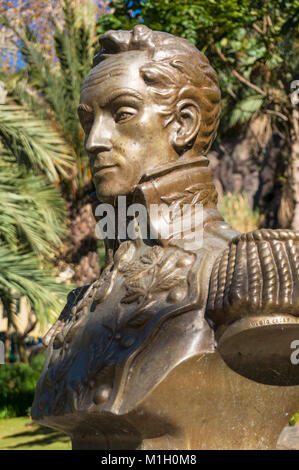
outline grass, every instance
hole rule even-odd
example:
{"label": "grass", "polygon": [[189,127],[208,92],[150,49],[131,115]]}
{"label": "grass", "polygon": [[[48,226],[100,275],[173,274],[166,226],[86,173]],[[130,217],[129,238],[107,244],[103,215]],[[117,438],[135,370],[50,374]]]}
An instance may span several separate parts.
{"label": "grass", "polygon": [[[32,423],[28,417],[20,417],[16,418],[0,419],[0,450],[71,450],[71,442],[69,437],[61,432]],[[294,415],[292,423],[290,421],[290,425],[299,425],[299,412]]]}
{"label": "grass", "polygon": [[0,450],[71,450],[71,442],[69,437],[63,433],[31,422],[29,417],[19,417],[17,418],[0,419]]}

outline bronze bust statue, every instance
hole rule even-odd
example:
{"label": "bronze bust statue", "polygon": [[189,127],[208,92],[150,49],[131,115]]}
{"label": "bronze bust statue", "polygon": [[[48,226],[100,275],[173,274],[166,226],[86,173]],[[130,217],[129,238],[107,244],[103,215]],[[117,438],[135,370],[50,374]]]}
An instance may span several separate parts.
{"label": "bronze bust statue", "polygon": [[[299,367],[290,360],[292,342],[299,338],[299,233],[286,230],[259,230],[241,235],[227,224],[217,210],[217,194],[211,178],[207,154],[215,137],[220,115],[220,92],[216,74],[206,57],[186,40],[139,25],[131,31],[109,31],[100,37],[101,50],[83,84],[78,112],[86,137],[85,144],[99,201],[114,207],[118,217],[117,197],[125,195],[126,207],[137,203],[146,209],[146,226],[155,237],[141,230],[135,217],[122,218],[123,225],[134,224],[138,236],[130,238],[116,227],[116,233],[106,239],[106,266],[99,279],[89,286],[73,290],[60,316],[44,339],[47,348],[47,359],[38,385],[32,410],[32,419],[69,433],[75,449],[142,449],[273,448],[288,415],[299,407]],[[189,205],[192,214],[198,204],[202,207],[202,219],[184,228],[181,236],[177,236],[173,216],[183,205]],[[152,213],[149,208],[162,203],[173,211]],[[194,241],[194,233],[202,236]]]}

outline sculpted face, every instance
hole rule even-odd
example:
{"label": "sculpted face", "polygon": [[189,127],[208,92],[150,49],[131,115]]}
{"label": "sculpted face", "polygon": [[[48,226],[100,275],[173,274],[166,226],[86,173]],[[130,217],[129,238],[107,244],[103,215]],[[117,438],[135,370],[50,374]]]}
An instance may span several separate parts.
{"label": "sculpted face", "polygon": [[129,194],[139,182],[141,178],[148,170],[167,162],[176,160],[179,156],[171,144],[170,133],[170,128],[163,126],[163,118],[158,112],[160,107],[153,102],[146,85],[139,72],[140,67],[147,61],[145,53],[133,51],[111,56],[92,69],[86,78],[83,84],[78,112],[81,123],[86,135],[85,147],[90,159],[90,166],[97,193],[99,198]]}

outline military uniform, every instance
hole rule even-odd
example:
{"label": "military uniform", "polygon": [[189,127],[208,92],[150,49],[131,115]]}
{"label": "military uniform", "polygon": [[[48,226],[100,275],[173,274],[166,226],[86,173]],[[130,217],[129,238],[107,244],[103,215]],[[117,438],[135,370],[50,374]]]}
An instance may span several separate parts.
{"label": "military uniform", "polygon": [[[202,365],[216,371],[228,369],[215,351],[218,342],[222,345],[223,355],[232,368],[244,375],[262,381],[261,373],[252,366],[248,374],[248,351],[239,370],[236,360],[243,351],[231,328],[245,317],[253,317],[265,309],[271,299],[276,308],[268,310],[268,317],[273,314],[281,315],[282,297],[292,324],[296,326],[298,279],[296,260],[298,255],[298,236],[294,234],[283,262],[276,245],[276,255],[272,269],[276,276],[276,287],[272,288],[273,284],[265,246],[273,244],[267,231],[257,231],[255,235],[242,236],[225,223],[216,208],[217,196],[208,167],[208,160],[204,157],[167,165],[144,177],[134,191],[134,200],[144,205],[149,213],[151,204],[165,204],[177,208],[184,204],[203,204],[202,225],[189,227],[180,238],[170,232],[167,238],[148,241],[141,238],[114,243],[107,241],[108,262],[99,279],[89,286],[76,289],[69,295],[68,302],[60,316],[45,338],[48,347],[47,358],[37,389],[31,417],[41,423],[61,429],[71,435],[76,448],[84,447],[84,436],[88,436],[88,448],[166,448],[165,435],[176,436],[169,448],[187,448],[186,437],[187,413],[167,410],[166,401],[159,412],[152,413],[149,404],[161,388],[161,397],[171,393],[178,397],[177,410],[187,406],[188,382],[191,376],[199,401],[207,400],[203,370],[194,376],[198,359],[202,358]],[[277,269],[277,263],[284,267],[288,263],[293,288],[277,288],[283,280]],[[171,225],[169,219],[160,216],[147,222],[158,232],[164,224]],[[181,383],[176,391],[169,388],[177,375],[183,374],[186,385]],[[191,234],[202,229],[202,240],[196,244]],[[244,344],[252,344],[242,334],[248,327],[237,329]],[[217,354],[217,365],[207,366],[207,360]],[[282,232],[275,237],[284,245]],[[228,338],[221,343],[221,337],[226,334]],[[290,237],[284,231],[287,244]],[[193,364],[188,377],[188,365]],[[176,429],[185,428],[182,433]],[[196,443],[194,448],[202,448]],[[274,289],[279,291],[275,297]]]}

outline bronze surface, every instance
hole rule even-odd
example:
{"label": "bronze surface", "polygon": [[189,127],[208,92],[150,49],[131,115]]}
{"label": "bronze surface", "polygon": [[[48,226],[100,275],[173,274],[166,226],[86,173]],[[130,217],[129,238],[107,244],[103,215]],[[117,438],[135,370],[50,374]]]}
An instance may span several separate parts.
{"label": "bronze surface", "polygon": [[288,230],[273,230],[263,229],[240,235],[233,240],[214,265],[211,277],[207,316],[213,322],[218,342],[218,349],[229,366],[240,373],[259,382],[277,385],[299,385],[299,365],[291,363],[292,343],[298,339],[299,313],[299,233]]}
{"label": "bronze surface", "polygon": [[159,383],[151,392],[132,409],[124,413],[83,410],[55,416],[45,416],[40,423],[60,429],[72,436],[73,449],[117,450],[124,449],[158,450],[163,449],[203,449],[258,449],[262,450],[275,449],[280,433],[298,407],[298,387],[281,387],[261,384],[244,377],[229,369],[217,352],[209,354],[199,354],[184,361],[168,373],[166,378]]}
{"label": "bronze surface", "polygon": [[[117,232],[114,237],[106,238],[106,266],[99,279],[89,286],[73,290],[60,316],[44,339],[47,349],[46,362],[38,384],[31,416],[40,423],[63,430],[71,436],[75,449],[261,449],[274,448],[280,432],[299,403],[299,367],[291,363],[291,343],[299,338],[298,301],[299,234],[288,230],[259,230],[246,234],[239,234],[227,224],[217,210],[217,193],[213,184],[206,155],[215,137],[220,115],[220,92],[216,74],[205,56],[186,40],[139,25],[131,31],[109,31],[99,38],[103,50],[95,57],[94,66],[84,81],[78,113],[86,135],[85,144],[99,201],[113,205],[117,217],[117,196],[126,196],[126,204],[141,203],[148,213],[146,223],[157,236],[153,239],[143,234],[136,218],[135,223],[140,235],[137,239],[124,238]],[[194,209],[197,204],[203,204],[202,223],[195,222],[178,238],[174,229],[162,237],[163,227],[172,227],[170,216],[149,213],[151,205],[162,203],[175,212],[187,203]],[[192,234],[201,232],[202,240],[196,244],[191,242]]]}

